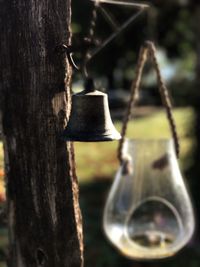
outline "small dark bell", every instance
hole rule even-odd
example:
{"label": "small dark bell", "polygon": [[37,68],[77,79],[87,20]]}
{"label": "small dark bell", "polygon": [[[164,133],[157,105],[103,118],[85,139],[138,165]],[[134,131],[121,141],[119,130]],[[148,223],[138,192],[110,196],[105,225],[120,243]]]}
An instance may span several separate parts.
{"label": "small dark bell", "polygon": [[70,116],[69,121],[65,130],[64,131],[62,136],[65,141],[74,141],[91,142],[119,140],[121,136],[115,128],[112,122],[109,109],[108,103],[108,99],[107,94],[101,92],[94,89],[93,79],[88,79],[85,88],[85,90],[79,93],[72,96],[72,107]]}

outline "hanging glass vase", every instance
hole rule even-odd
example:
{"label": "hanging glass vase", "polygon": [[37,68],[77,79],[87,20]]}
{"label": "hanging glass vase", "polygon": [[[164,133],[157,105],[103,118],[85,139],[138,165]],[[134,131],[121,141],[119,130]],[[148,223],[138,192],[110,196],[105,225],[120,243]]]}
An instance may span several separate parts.
{"label": "hanging glass vase", "polygon": [[149,141],[143,140],[126,140],[124,146],[124,157],[129,161],[125,161],[117,173],[106,204],[104,212],[103,224],[106,235],[111,242],[127,257],[141,259],[149,259],[164,258],[173,255],[185,245],[190,239],[194,230],[194,217],[191,202],[178,165],[174,149],[172,140],[153,140]]}
{"label": "hanging glass vase", "polygon": [[[132,84],[130,100],[122,129],[122,138],[119,143],[118,156],[120,163],[120,167],[117,173],[107,200],[104,211],[103,224],[106,235],[111,242],[121,253],[130,258],[143,259],[156,259],[168,257],[174,254],[182,248],[190,239],[194,230],[194,216],[191,201],[189,196],[178,165],[179,147],[179,141],[175,121],[173,117],[171,101],[166,87],[162,78],[156,56],[156,50],[153,42],[146,42],[141,49],[136,70],[136,77]],[[140,86],[143,69],[147,59],[151,59],[157,75],[157,79],[159,90],[166,113],[173,139],[171,140],[130,140],[125,138],[126,133],[129,120],[131,116],[132,107],[135,105]]]}

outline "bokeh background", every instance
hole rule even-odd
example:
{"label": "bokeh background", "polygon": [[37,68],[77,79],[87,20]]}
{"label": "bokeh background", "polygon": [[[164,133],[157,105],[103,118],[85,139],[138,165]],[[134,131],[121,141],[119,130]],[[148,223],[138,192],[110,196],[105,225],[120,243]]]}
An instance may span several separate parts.
{"label": "bokeh background", "polygon": [[[192,240],[183,250],[173,257],[166,260],[147,262],[138,262],[124,258],[107,241],[102,230],[102,217],[105,201],[116,172],[119,167],[119,163],[117,159],[117,150],[118,142],[100,143],[75,143],[77,173],[80,185],[80,204],[82,209],[85,247],[85,267],[141,267],[145,266],[160,267],[186,267],[199,267],[200,257],[200,237],[199,232],[200,202],[199,198],[200,182],[200,57],[200,2],[191,0],[153,0],[146,3],[152,4],[148,11],[143,13],[140,17],[106,48],[93,58],[88,66],[88,71],[95,79],[97,86],[103,87],[108,94],[111,114],[116,127],[120,132],[122,125],[122,121],[130,95],[130,86],[134,77],[137,58],[140,47],[146,39],[153,40],[157,47],[157,55],[163,76],[169,89],[173,101],[175,118],[180,138],[181,147],[180,166],[190,189],[196,214],[196,231]],[[133,117],[128,126],[128,138],[134,138],[157,139],[171,136],[164,111],[162,106],[156,82],[155,75],[149,64],[145,69],[140,96],[140,100],[133,111]],[[73,36],[72,43],[80,43],[88,33],[93,4],[88,0],[72,0],[72,26]],[[3,145],[0,141],[0,263],[0,267],[4,267],[7,250],[7,224],[5,208],[6,206],[4,180]],[[134,14],[135,10],[124,6],[117,7],[113,5],[106,5],[107,10],[117,19],[119,25],[129,17]],[[100,42],[113,32],[100,12],[98,18],[95,36]],[[74,71],[72,88],[75,93],[83,88],[83,80],[80,73]],[[78,53],[74,56],[77,62],[81,62],[82,58]]]}

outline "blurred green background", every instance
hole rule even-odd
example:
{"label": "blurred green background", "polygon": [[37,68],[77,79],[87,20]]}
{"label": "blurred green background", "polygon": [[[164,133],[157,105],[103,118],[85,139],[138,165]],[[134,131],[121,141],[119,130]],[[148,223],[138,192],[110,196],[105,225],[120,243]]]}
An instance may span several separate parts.
{"label": "blurred green background", "polygon": [[[117,158],[117,150],[118,142],[100,143],[75,143],[75,147],[77,174],[80,184],[80,202],[83,218],[85,250],[85,267],[141,267],[145,266],[176,267],[198,267],[200,260],[200,243],[198,226],[200,211],[199,191],[200,185],[199,179],[200,167],[200,50],[200,5],[199,1],[175,0],[164,1],[158,0],[146,1],[151,4],[151,8],[137,19],[130,27],[92,60],[88,66],[89,73],[95,77],[96,84],[107,88],[112,117],[119,132],[122,126],[122,121],[128,102],[131,82],[134,77],[138,52],[141,45],[146,39],[154,40],[157,46],[158,52],[157,56],[160,64],[163,76],[168,86],[175,108],[174,113],[180,139],[181,148],[180,165],[189,186],[193,199],[197,222],[196,232],[190,243],[180,252],[175,256],[166,260],[150,262],[138,262],[126,259],[122,256],[107,242],[102,229],[102,214],[107,194],[119,165]],[[157,139],[165,137],[171,137],[165,113],[162,107],[154,74],[149,64],[145,69],[140,100],[137,107],[133,110],[133,117],[128,127],[128,138],[134,138]],[[81,43],[88,30],[93,4],[88,0],[72,0],[72,27],[73,33],[72,44]],[[2,143],[0,143],[0,197],[1,201],[0,212],[0,267],[5,266],[7,247],[7,233],[6,220],[4,214],[5,205],[4,196],[5,192],[3,184],[4,173],[3,168],[3,150]],[[135,12],[132,8],[118,7],[112,5],[103,5],[116,19],[120,24]],[[99,12],[95,37],[101,41],[111,34],[112,30]],[[84,86],[80,73],[73,73],[73,91],[79,91]],[[78,62],[82,60],[82,55],[77,54],[74,59]]]}

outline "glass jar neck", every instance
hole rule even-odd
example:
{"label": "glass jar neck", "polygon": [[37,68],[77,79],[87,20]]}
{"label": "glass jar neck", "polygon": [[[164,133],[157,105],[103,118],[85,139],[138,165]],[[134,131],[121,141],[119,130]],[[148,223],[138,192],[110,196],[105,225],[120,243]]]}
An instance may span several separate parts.
{"label": "glass jar neck", "polygon": [[174,144],[172,139],[160,139],[156,140],[152,139],[148,140],[138,139],[126,139],[124,146],[123,152],[124,156],[129,155],[137,155],[137,157],[147,157],[151,156],[153,157],[165,155],[165,154],[170,155],[175,155]]}

